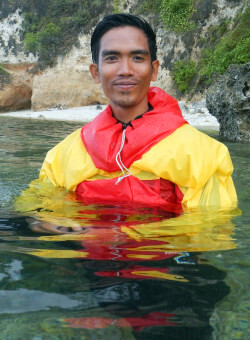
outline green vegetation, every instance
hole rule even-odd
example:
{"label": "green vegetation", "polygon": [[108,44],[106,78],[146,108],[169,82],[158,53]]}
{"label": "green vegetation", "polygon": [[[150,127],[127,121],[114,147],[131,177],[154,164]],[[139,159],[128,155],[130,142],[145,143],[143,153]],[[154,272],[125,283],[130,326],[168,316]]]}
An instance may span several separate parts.
{"label": "green vegetation", "polygon": [[191,19],[194,12],[195,14],[194,0],[157,0],[153,1],[149,0],[144,0],[139,3],[137,11],[139,15],[140,13],[149,14],[154,13],[158,15],[160,20],[163,22],[164,26],[167,31],[174,31],[178,33],[182,33],[193,29],[196,27],[194,22]]}
{"label": "green vegetation", "polygon": [[23,0],[9,0],[7,3],[13,7],[19,5],[23,9],[24,17],[23,27],[24,31],[24,44],[26,51],[39,55],[40,67],[42,68],[48,65],[52,65],[57,55],[63,55],[70,49],[72,45],[78,43],[78,34],[81,32],[85,33],[90,31],[90,30],[98,19],[98,15],[103,12],[109,4],[108,0],[104,1],[100,0],[44,0],[39,1],[35,0],[28,1]]}
{"label": "green vegetation", "polygon": [[178,88],[182,93],[195,92],[197,88],[201,89],[206,87],[211,83],[212,79],[215,74],[223,74],[231,64],[243,64],[250,61],[250,35],[249,31],[250,23],[250,8],[247,8],[245,12],[236,17],[233,22],[226,21],[222,22],[217,26],[211,28],[206,39],[202,39],[201,42],[203,46],[203,53],[200,59],[195,63],[191,59],[186,59],[175,62],[171,71],[171,75],[175,81]]}
{"label": "green vegetation", "polygon": [[62,33],[60,27],[52,23],[48,23],[43,27],[41,31],[35,33],[31,32],[26,34],[24,41],[25,47],[26,50],[31,52],[35,54],[39,53],[40,58],[42,59],[44,63],[49,65],[52,64],[54,58],[55,58],[62,39]]}
{"label": "green vegetation", "polygon": [[164,24],[166,29],[174,31],[179,33],[191,30],[197,26],[191,20],[192,15],[195,11],[193,0],[162,0],[161,7],[161,14],[160,12],[161,19]]}
{"label": "green vegetation", "polygon": [[208,48],[204,49],[203,57],[200,63],[200,67],[199,71],[200,75],[204,76],[207,83],[211,82],[211,79],[214,73],[223,74],[230,64],[243,64],[250,61],[250,35],[249,31],[250,23],[250,7],[245,12],[238,16],[234,21],[233,26],[230,30],[228,27],[222,39],[218,32],[218,38],[213,45]]}
{"label": "green vegetation", "polygon": [[3,65],[0,64],[0,75],[4,75],[2,76],[6,75],[10,75],[9,74],[4,68]]}
{"label": "green vegetation", "polygon": [[137,6],[137,13],[139,14],[143,13],[148,15],[153,13],[152,12],[156,14],[159,13],[161,8],[162,0],[157,0],[153,1],[149,0],[141,0]]}
{"label": "green vegetation", "polygon": [[179,90],[184,93],[186,93],[190,86],[191,82],[196,74],[197,71],[195,62],[191,60],[184,59],[184,60],[177,61],[174,65],[173,70],[172,68],[171,75],[172,77],[175,81],[177,85]]}
{"label": "green vegetation", "polygon": [[119,12],[120,4],[120,0],[113,0],[114,13],[119,13],[120,11]]}
{"label": "green vegetation", "polygon": [[[205,88],[211,81],[214,74],[223,74],[230,64],[243,64],[250,61],[250,35],[249,31],[250,23],[250,10],[248,7],[244,13],[237,16],[232,23],[226,19],[217,26],[212,27],[206,37],[199,39],[203,50],[201,58],[195,63],[191,59],[186,59],[175,62],[171,71],[171,74],[179,90],[184,93],[191,88],[193,92],[197,88]],[[199,2],[192,0],[142,0],[136,8],[138,14],[150,15],[154,14],[152,19],[157,25],[157,20],[162,22],[167,31],[174,31],[178,33],[184,33],[195,29],[196,25],[192,18],[196,11],[197,6]]]}
{"label": "green vegetation", "polygon": [[10,83],[11,81],[11,74],[5,70],[4,66],[0,64],[0,90],[2,90],[2,89],[5,85]]}
{"label": "green vegetation", "polygon": [[126,4],[126,0],[113,0],[113,11],[115,14],[118,13],[122,13],[124,12],[127,5]]}
{"label": "green vegetation", "polygon": [[[60,54],[65,54],[72,45],[77,43],[77,35],[82,31],[88,31],[97,19],[99,13],[103,13],[105,8],[110,4],[108,0],[104,1],[98,0],[53,0],[49,1],[45,0],[38,2],[35,0],[28,1],[20,0],[19,3],[24,8],[25,18],[23,25],[24,31],[24,45],[27,52],[31,52],[39,56],[40,63],[40,67],[53,64],[56,56]],[[141,13],[158,13],[167,30],[172,30],[178,32],[183,32],[192,29],[195,25],[189,20],[194,12],[193,0],[144,0],[137,6]],[[124,0],[112,0],[111,5],[115,13],[122,11],[125,3]],[[19,0],[9,0],[10,5],[17,4]]]}

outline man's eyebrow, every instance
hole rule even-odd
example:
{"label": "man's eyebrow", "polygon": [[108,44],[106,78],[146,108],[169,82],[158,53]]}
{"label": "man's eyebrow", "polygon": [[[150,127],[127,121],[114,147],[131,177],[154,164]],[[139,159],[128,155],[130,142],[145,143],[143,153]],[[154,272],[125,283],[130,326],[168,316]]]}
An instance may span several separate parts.
{"label": "man's eyebrow", "polygon": [[103,50],[101,54],[102,57],[104,57],[108,55],[119,55],[120,53],[118,51],[114,50]]}
{"label": "man's eyebrow", "polygon": [[[103,50],[101,54],[102,58],[103,57],[110,55],[120,55],[121,53],[119,51],[115,50]],[[135,55],[136,54],[146,55],[149,55],[149,51],[145,49],[140,49],[136,50],[133,50],[128,53]]]}
{"label": "man's eyebrow", "polygon": [[136,54],[149,55],[149,51],[145,49],[137,49],[139,50],[135,50],[131,51],[131,54]]}

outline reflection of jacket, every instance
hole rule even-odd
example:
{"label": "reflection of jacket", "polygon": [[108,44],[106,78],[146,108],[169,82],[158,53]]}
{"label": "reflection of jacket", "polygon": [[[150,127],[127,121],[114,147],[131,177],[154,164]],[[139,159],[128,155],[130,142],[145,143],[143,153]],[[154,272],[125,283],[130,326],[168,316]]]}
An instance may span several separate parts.
{"label": "reflection of jacket", "polygon": [[[174,99],[159,88],[149,88],[148,99],[154,109],[144,114],[142,118],[133,120],[132,125],[126,128],[124,145],[122,145],[122,124],[117,122],[113,117],[109,106],[92,122],[71,134],[64,140],[49,151],[42,167],[40,177],[42,181],[50,180],[54,185],[65,187],[69,190],[75,191],[82,197],[88,201],[102,202],[109,201],[146,204],[163,206],[167,204],[174,209],[181,201],[183,206],[189,207],[202,206],[231,206],[235,204],[237,199],[231,176],[233,169],[232,163],[226,146],[189,126],[183,118],[177,103]],[[131,172],[130,176],[123,178],[116,185],[117,177],[122,177],[122,173],[117,163],[117,157],[120,147],[122,150],[120,154],[124,173],[128,174],[127,169]]]}

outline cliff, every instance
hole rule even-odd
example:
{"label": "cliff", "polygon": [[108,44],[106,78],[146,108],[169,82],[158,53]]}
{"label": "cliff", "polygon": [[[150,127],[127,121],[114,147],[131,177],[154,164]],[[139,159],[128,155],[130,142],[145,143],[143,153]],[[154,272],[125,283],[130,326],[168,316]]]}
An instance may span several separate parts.
{"label": "cliff", "polygon": [[[215,50],[220,41],[230,33],[238,24],[240,16],[247,9],[247,1],[217,0],[183,1],[190,7],[175,9],[171,4],[179,2],[159,0],[153,2],[146,0],[138,1],[132,0],[108,1],[87,1],[71,0],[64,2],[58,0],[48,1],[2,0],[0,11],[0,62],[2,69],[9,73],[9,77],[0,77],[1,86],[0,95],[0,111],[4,111],[31,107],[36,110],[59,106],[70,107],[100,103],[104,104],[108,101],[103,95],[99,86],[93,83],[89,75],[88,66],[91,61],[89,43],[92,30],[98,20],[104,15],[113,11],[129,12],[144,15],[153,25],[156,31],[159,51],[158,55],[161,63],[160,74],[156,86],[160,86],[169,93],[181,99],[200,98],[206,90],[214,72],[224,72],[223,67],[219,70],[207,67],[213,56],[211,49]],[[179,16],[169,16],[174,10]]]}
{"label": "cliff", "polygon": [[243,65],[231,65],[226,72],[226,73],[217,78],[216,81],[209,88],[206,95],[206,100],[207,106],[211,114],[215,116],[220,124],[220,135],[224,138],[231,140],[237,141],[250,142],[250,62]]}

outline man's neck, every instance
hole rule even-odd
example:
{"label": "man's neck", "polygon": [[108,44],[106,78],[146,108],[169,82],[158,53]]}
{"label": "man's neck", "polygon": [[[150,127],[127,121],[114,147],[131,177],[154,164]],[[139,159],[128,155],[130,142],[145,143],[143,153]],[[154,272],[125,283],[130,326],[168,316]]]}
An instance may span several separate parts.
{"label": "man's neck", "polygon": [[133,107],[125,107],[127,108],[119,107],[115,106],[117,105],[110,104],[112,109],[113,115],[118,121],[125,123],[127,123],[136,118],[136,117],[141,115],[148,111],[149,108],[148,103],[148,102],[144,103],[142,104],[144,105],[140,105]]}

